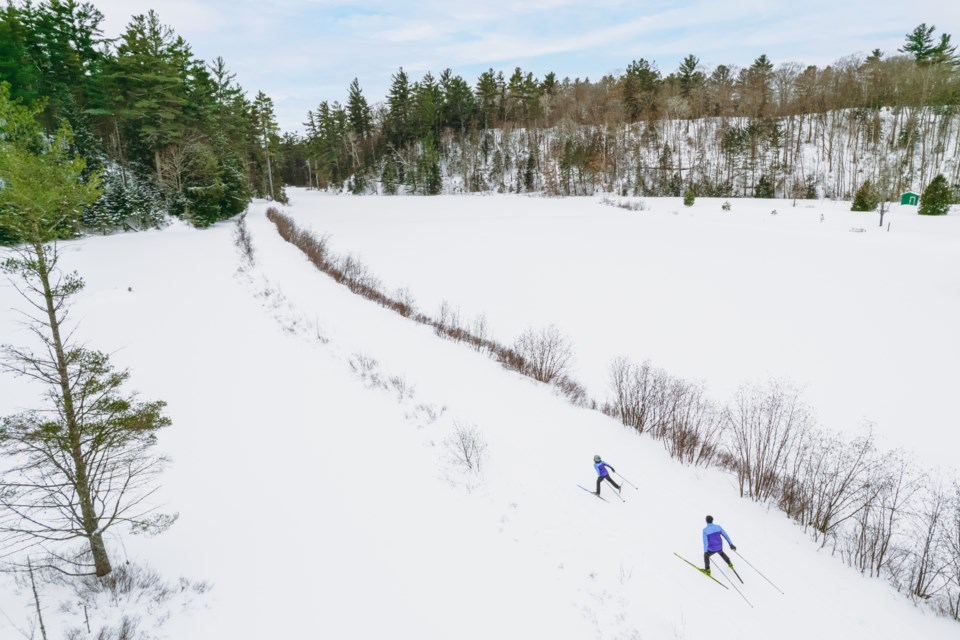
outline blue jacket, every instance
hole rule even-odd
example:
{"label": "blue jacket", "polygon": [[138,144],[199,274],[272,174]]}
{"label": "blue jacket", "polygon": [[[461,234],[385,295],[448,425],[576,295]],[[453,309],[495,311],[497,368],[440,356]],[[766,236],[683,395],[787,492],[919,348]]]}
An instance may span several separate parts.
{"label": "blue jacket", "polygon": [[711,551],[715,552],[722,551],[723,547],[721,536],[725,539],[729,545],[733,545],[732,541],[723,528],[716,524],[711,523],[703,529],[703,538],[704,552]]}
{"label": "blue jacket", "polygon": [[602,460],[594,464],[595,469],[600,477],[605,477],[610,474],[608,474],[607,469],[614,470],[609,464]]}

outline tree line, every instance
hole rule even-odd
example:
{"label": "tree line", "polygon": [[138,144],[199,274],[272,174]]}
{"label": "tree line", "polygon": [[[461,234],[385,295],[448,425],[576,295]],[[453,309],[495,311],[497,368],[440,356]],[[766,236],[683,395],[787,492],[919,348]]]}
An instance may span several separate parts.
{"label": "tree line", "polygon": [[[279,132],[271,99],[261,91],[250,98],[220,57],[204,62],[154,11],[132,17],[123,33],[113,41],[102,34],[103,15],[91,4],[70,0],[44,0],[38,3],[11,1],[0,12],[0,99],[29,109],[47,136],[68,127],[71,154],[85,160],[84,179],[97,175],[102,191],[98,199],[59,229],[61,239],[84,231],[145,228],[160,225],[169,213],[203,227],[241,212],[253,196],[285,201],[284,184],[388,194],[492,191],[579,195],[602,191],[641,196],[803,197],[851,198],[866,182],[886,199],[905,189],[919,190],[943,172],[954,201],[960,191],[960,163],[950,162],[960,151],[960,77],[955,44],[931,25],[917,25],[896,52],[847,57],[827,67],[774,62],[761,54],[749,66],[719,65],[709,70],[692,54],[666,74],[645,57],[630,62],[624,71],[595,80],[562,78],[551,72],[540,78],[517,67],[510,75],[489,68],[472,83],[448,69],[416,80],[400,67],[383,102],[369,103],[356,79],[349,85],[346,103],[325,101],[307,114],[304,134]],[[6,226],[0,244],[18,242]]]}
{"label": "tree line", "polygon": [[[261,91],[249,99],[221,57],[209,62],[195,57],[188,43],[162,22],[154,11],[133,17],[117,40],[106,39],[102,31],[103,16],[92,4],[66,0],[44,0],[38,3],[12,2],[0,11],[0,82],[2,99],[29,109],[47,135],[67,126],[71,134],[69,153],[85,160],[84,178],[95,175],[102,177],[102,195],[76,219],[62,225],[59,237],[69,237],[81,228],[103,231],[156,226],[168,212],[202,227],[243,211],[252,196],[283,199],[278,160],[280,137],[271,99]],[[16,242],[8,228],[0,243]],[[0,124],[0,133],[7,137],[6,125]]]}
{"label": "tree line", "polygon": [[[813,194],[850,198],[865,179],[889,183],[890,192],[930,181],[960,142],[960,131],[955,120],[960,102],[958,58],[949,34],[935,35],[935,27],[922,24],[906,35],[904,45],[890,55],[877,49],[865,57],[851,56],[822,68],[789,62],[776,65],[764,54],[743,69],[729,64],[706,69],[695,55],[688,55],[675,70],[664,75],[654,63],[642,58],[628,63],[625,72],[603,76],[597,81],[563,78],[549,72],[541,79],[517,67],[511,75],[489,69],[472,84],[447,68],[437,77],[429,72],[415,82],[402,67],[394,74],[385,101],[371,105],[354,78],[345,104],[325,101],[307,114],[304,136],[289,134],[283,140],[286,182],[305,186],[347,188],[355,193],[378,192],[439,193],[442,189],[524,191],[544,190],[572,196],[598,188],[642,195],[680,195],[687,188],[712,196],[809,197]],[[804,143],[822,148],[823,166],[804,166]],[[954,167],[951,183],[960,183],[960,176]]]}

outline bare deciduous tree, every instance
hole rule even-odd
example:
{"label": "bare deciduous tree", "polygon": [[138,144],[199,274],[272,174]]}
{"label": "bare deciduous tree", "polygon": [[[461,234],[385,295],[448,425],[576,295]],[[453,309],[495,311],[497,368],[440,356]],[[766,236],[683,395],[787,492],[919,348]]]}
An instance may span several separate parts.
{"label": "bare deciduous tree", "polygon": [[807,472],[804,477],[804,487],[810,506],[809,518],[804,523],[814,529],[814,539],[821,538],[824,545],[844,522],[854,517],[862,510],[864,505],[872,503],[879,489],[878,485],[869,482],[872,473],[880,463],[876,456],[872,433],[848,440],[838,435],[821,435],[814,446],[807,450]]}
{"label": "bare deciduous tree", "polygon": [[945,527],[949,525],[949,497],[941,485],[937,485],[928,489],[914,518],[917,544],[911,569],[910,590],[914,596],[924,599],[931,598],[947,586],[944,579],[950,564],[938,548],[938,543],[942,538]]}
{"label": "bare deciduous tree", "polygon": [[798,390],[772,380],[765,388],[749,385],[742,387],[736,395],[733,406],[728,413],[729,422],[728,427],[733,439],[732,457],[735,462],[741,495],[749,495],[757,500],[764,500],[772,496],[778,485],[778,476],[791,458],[796,453],[812,423],[808,410],[800,401]]}
{"label": "bare deciduous tree", "polygon": [[852,566],[872,576],[880,576],[886,569],[893,581],[899,573],[897,566],[903,559],[902,548],[895,544],[895,537],[901,528],[906,509],[924,481],[924,477],[918,477],[910,460],[901,450],[886,454],[879,464],[874,466],[871,475],[865,479],[866,488],[860,495],[863,500],[859,512],[854,516],[848,540],[847,560]]}
{"label": "bare deciduous tree", "polygon": [[638,366],[625,358],[620,357],[613,362],[610,369],[610,379],[615,395],[615,404],[618,416],[623,424],[636,429],[638,433],[643,433],[649,425],[649,413],[653,399],[656,373],[652,369],[648,361]]}

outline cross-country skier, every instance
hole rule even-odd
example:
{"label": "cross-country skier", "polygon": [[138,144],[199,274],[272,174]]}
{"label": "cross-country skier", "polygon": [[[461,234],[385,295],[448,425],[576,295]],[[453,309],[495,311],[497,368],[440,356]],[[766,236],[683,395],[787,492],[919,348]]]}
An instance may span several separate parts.
{"label": "cross-country skier", "polygon": [[705,567],[704,571],[708,576],[711,574],[710,565],[710,556],[717,552],[732,570],[733,565],[730,559],[723,551],[723,539],[725,539],[729,545],[731,550],[736,551],[736,547],[732,542],[729,536],[721,526],[713,523],[713,516],[707,514],[706,519],[707,525],[703,530],[704,559]]}
{"label": "cross-country skier", "polygon": [[603,461],[599,455],[594,455],[594,466],[598,474],[595,495],[600,496],[600,488],[602,480],[606,480],[615,487],[618,492],[619,492],[621,488],[610,476],[607,470],[615,472],[615,469],[607,463]]}

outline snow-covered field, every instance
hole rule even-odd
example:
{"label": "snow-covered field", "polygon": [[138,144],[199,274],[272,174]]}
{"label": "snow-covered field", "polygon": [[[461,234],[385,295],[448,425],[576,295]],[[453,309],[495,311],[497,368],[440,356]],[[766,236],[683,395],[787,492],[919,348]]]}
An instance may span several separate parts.
{"label": "snow-covered field", "polygon": [[728,401],[740,385],[778,377],[797,385],[825,428],[855,432],[872,422],[883,446],[913,450],[925,465],[955,467],[956,401],[960,380],[960,214],[936,218],[917,216],[915,207],[894,205],[879,228],[879,214],[850,212],[848,202],[735,199],[729,212],[721,209],[722,200],[703,198],[687,209],[679,199],[647,198],[645,212],[600,205],[601,198],[546,199],[526,196],[369,198],[327,197],[314,192],[293,191],[291,213],[299,223],[327,236],[335,253],[357,255],[391,289],[407,287],[421,308],[434,315],[444,299],[460,311],[465,323],[484,313],[497,339],[508,344],[526,328],[555,324],[571,338],[575,351],[574,374],[599,401],[607,397],[609,364],[617,355],[647,361],[677,376],[704,381],[715,400]]}
{"label": "snow-covered field", "polygon": [[[200,232],[177,225],[165,231],[65,243],[64,265],[79,270],[88,282],[74,313],[85,341],[133,370],[132,384],[147,398],[166,399],[173,423],[160,440],[175,461],[164,477],[164,499],[181,520],[164,536],[113,541],[114,557],[150,562],[168,575],[210,580],[215,587],[185,612],[175,611],[161,633],[167,638],[586,638],[661,639],[956,638],[958,626],[915,607],[883,582],[862,577],[822,550],[782,514],[738,497],[733,480],[719,471],[682,467],[668,458],[659,443],[635,435],[600,413],[572,407],[550,390],[354,295],[314,269],[264,218],[262,202],[248,216],[258,262],[244,271],[228,224]],[[327,198],[297,191],[288,212],[332,236],[334,250],[357,252],[391,286],[407,285],[428,311],[445,298],[469,314],[485,312],[499,337],[509,339],[527,326],[557,323],[578,347],[577,375],[600,394],[610,357],[620,354],[649,359],[676,374],[705,378],[720,397],[742,380],[775,373],[803,382],[822,417],[857,419],[864,414],[934,457],[933,438],[946,438],[948,396],[956,386],[957,255],[958,218],[921,221],[895,211],[890,232],[877,233],[875,215],[853,217],[838,206],[790,210],[788,203],[734,203],[730,214],[706,200],[691,209],[658,201],[653,211],[629,212],[584,200],[509,198]],[[783,596],[739,562],[753,608],[676,560],[673,551],[699,561],[703,516],[711,512],[727,530],[742,553],[785,591]],[[625,502],[603,503],[576,488],[594,482],[593,454],[600,453],[640,489],[624,488]],[[445,446],[458,426],[476,425],[488,449],[479,475],[456,465]],[[0,638],[16,637],[34,613],[27,592],[0,587]],[[30,404],[22,383],[0,375],[0,416]],[[16,294],[7,286],[0,289],[0,336],[14,340]],[[48,637],[83,621],[45,600]]]}

